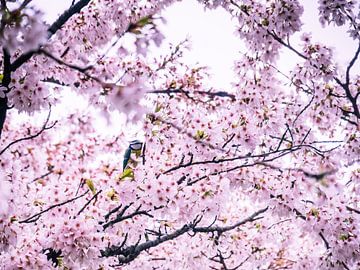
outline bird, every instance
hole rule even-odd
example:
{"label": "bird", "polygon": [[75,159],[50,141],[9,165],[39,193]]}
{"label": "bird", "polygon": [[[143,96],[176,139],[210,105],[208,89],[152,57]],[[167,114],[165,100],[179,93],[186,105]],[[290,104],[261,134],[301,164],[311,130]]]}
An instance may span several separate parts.
{"label": "bird", "polygon": [[141,150],[142,148],[143,143],[141,141],[137,140],[134,140],[130,141],[129,145],[125,152],[123,162],[123,172],[127,166],[131,156],[131,153],[134,152]]}

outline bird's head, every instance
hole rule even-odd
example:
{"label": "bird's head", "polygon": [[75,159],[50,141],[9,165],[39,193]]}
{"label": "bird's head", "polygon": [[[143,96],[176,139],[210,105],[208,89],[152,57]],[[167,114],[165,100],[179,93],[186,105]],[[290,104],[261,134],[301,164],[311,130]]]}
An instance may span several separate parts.
{"label": "bird's head", "polygon": [[141,141],[137,140],[132,140],[131,142],[130,140],[129,147],[132,150],[141,150],[143,143]]}

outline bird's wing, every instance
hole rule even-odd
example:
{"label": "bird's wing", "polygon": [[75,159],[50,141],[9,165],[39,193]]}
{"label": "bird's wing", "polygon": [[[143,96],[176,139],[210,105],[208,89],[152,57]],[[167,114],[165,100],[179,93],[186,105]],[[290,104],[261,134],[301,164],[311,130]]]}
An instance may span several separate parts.
{"label": "bird's wing", "polygon": [[123,164],[123,169],[124,171],[126,167],[130,158],[131,153],[131,149],[129,148],[128,147],[124,155]]}

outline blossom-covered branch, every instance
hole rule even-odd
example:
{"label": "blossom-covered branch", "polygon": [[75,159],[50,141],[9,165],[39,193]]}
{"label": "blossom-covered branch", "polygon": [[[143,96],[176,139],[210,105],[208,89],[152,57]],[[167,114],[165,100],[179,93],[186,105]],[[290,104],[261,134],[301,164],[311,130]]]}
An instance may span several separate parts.
{"label": "blossom-covered branch", "polygon": [[[78,13],[85,7],[89,4],[90,0],[80,0],[74,5],[73,5],[61,15],[59,17],[48,29],[48,38],[49,38],[57,32],[72,16]],[[11,72],[15,71],[32,57],[37,51],[38,50],[34,50],[23,54],[18,57],[11,65]]]}
{"label": "blossom-covered branch", "polygon": [[198,233],[211,233],[215,232],[219,234],[232,230],[236,228],[249,222],[253,222],[264,217],[260,216],[260,215],[269,209],[266,207],[252,214],[251,216],[232,225],[223,227],[217,226],[202,227],[198,225],[201,220],[200,216],[192,222],[185,225],[171,233],[163,234],[159,235],[155,240],[151,240],[141,243],[139,242],[133,245],[127,246],[125,237],[124,242],[117,246],[112,246],[105,249],[100,252],[103,257],[109,257],[116,256],[118,260],[119,265],[127,264],[133,260],[140,255],[140,253],[153,247],[155,247],[165,242],[175,239],[180,236],[186,233],[191,232],[195,234]]}

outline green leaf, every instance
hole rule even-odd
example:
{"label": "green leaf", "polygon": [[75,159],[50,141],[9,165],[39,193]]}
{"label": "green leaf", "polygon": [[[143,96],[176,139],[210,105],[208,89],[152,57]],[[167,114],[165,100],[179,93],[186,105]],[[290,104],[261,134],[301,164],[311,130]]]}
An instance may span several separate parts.
{"label": "green leaf", "polygon": [[195,139],[197,140],[201,140],[206,138],[207,136],[207,134],[202,130],[197,130],[196,134],[195,135]]}
{"label": "green leaf", "polygon": [[347,234],[340,234],[340,235],[339,239],[343,241],[347,240],[348,238],[349,240],[349,235]]}
{"label": "green leaf", "polygon": [[159,112],[162,108],[162,105],[159,103],[157,103],[155,109],[155,113]]}
{"label": "green leaf", "polygon": [[209,191],[204,192],[203,196],[206,197],[210,197],[214,196],[214,195],[212,190],[207,190]]}
{"label": "green leaf", "polygon": [[268,26],[269,24],[269,20],[266,18],[262,20],[261,24],[264,26]]}
{"label": "green leaf", "polygon": [[94,194],[96,193],[96,189],[92,180],[90,179],[86,179],[86,182],[85,182],[91,192]]}
{"label": "green leaf", "polygon": [[147,17],[144,17],[137,22],[136,24],[138,27],[142,27],[152,22],[152,18],[149,16],[145,16]]}
{"label": "green leaf", "polygon": [[116,192],[114,188],[111,189],[111,190],[107,192],[106,196],[111,200],[113,201],[117,201],[118,199],[117,193]]}
{"label": "green leaf", "polygon": [[310,215],[317,217],[319,217],[319,213],[320,214],[319,210],[318,210],[315,208],[311,208],[310,211]]}
{"label": "green leaf", "polygon": [[119,179],[120,180],[124,180],[122,179],[129,178],[134,179],[134,173],[132,169],[130,168],[128,168],[124,170]]}

